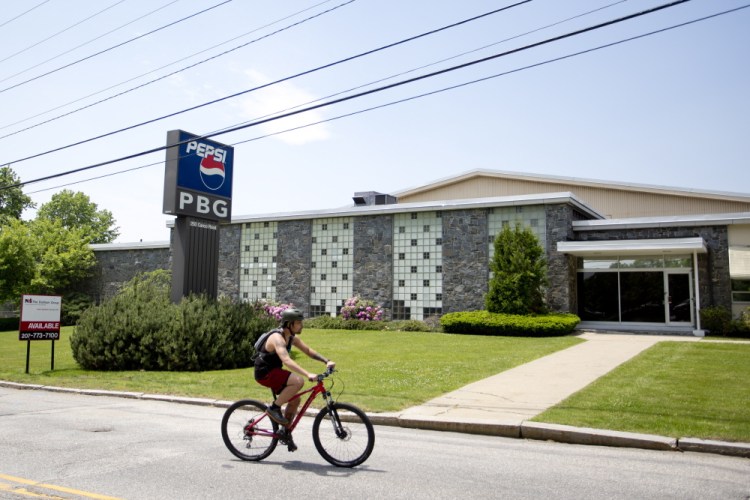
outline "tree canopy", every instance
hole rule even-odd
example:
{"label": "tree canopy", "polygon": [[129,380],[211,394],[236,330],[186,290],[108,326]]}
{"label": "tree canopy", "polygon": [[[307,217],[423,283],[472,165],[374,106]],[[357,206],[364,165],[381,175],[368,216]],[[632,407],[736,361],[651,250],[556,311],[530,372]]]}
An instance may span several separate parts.
{"label": "tree canopy", "polygon": [[115,226],[115,221],[111,212],[107,210],[98,210],[97,204],[92,202],[88,196],[81,192],[75,192],[66,189],[52,196],[50,201],[40,207],[37,214],[37,219],[49,221],[59,221],[62,227],[66,229],[78,229],[88,236],[91,243],[111,243],[119,234],[119,228]]}
{"label": "tree canopy", "polygon": [[28,208],[34,208],[35,206],[30,197],[24,194],[21,186],[16,186],[20,181],[18,175],[8,166],[0,167],[0,189],[0,207],[0,225],[12,219],[20,219],[23,211]]}

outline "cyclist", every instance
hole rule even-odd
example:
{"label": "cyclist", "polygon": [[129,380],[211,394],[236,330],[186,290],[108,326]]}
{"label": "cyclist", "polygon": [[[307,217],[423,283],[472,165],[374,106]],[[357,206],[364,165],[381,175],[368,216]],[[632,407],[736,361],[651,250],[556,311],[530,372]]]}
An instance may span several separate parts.
{"label": "cyclist", "polygon": [[[276,397],[267,410],[269,417],[284,427],[281,432],[285,435],[281,442],[286,442],[289,451],[295,451],[297,448],[287,427],[294,418],[299,404],[299,398],[288,403],[282,415],[281,407],[303,388],[304,378],[313,382],[318,375],[305,370],[291,358],[289,354],[293,346],[297,348],[311,358],[325,363],[328,369],[335,367],[335,363],[327,359],[305,344],[298,336],[302,332],[304,315],[298,308],[288,308],[281,313],[281,327],[275,330],[261,347],[255,360],[254,373],[256,381],[261,385],[271,388]],[[282,367],[286,368],[297,373],[292,373]]]}

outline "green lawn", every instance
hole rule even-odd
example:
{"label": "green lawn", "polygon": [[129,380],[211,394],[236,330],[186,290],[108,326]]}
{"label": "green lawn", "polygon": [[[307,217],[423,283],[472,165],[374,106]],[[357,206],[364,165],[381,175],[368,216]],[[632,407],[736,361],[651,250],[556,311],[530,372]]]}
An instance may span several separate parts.
{"label": "green lawn", "polygon": [[642,353],[554,407],[536,417],[534,421],[671,436],[750,442],[750,344],[733,342],[723,343],[662,342]]}
{"label": "green lawn", "polygon": [[[572,336],[540,339],[454,335],[434,333],[321,330],[305,329],[301,337],[315,349],[337,362],[339,376],[332,392],[345,391],[342,399],[374,412],[395,411],[415,405],[472,382],[581,342]],[[0,380],[55,386],[116,390],[235,400],[248,397],[264,399],[269,397],[269,391],[255,384],[251,368],[244,369],[204,372],[93,372],[79,369],[72,357],[68,340],[73,328],[63,328],[60,341],[56,342],[55,371],[50,371],[50,341],[31,342],[30,374],[25,375],[26,342],[19,342],[17,332],[0,332]],[[321,371],[323,365],[293,350],[294,359],[311,371]]]}
{"label": "green lawn", "polygon": [[[750,344],[739,342],[714,343],[702,342],[664,342],[656,345],[533,420],[544,422],[672,436],[750,442]],[[321,330],[305,329],[302,337],[318,351],[338,362],[339,376],[333,390],[334,394],[371,412],[397,411],[420,403],[467,384],[580,342],[576,337],[530,338],[494,337],[424,333]],[[234,400],[249,397],[267,400],[269,392],[254,382],[251,369],[204,372],[95,372],[80,370],[74,362],[69,346],[70,328],[64,328],[61,341],[56,342],[55,371],[50,371],[50,341],[32,342],[30,374],[25,374],[26,342],[19,342],[17,332],[0,332],[0,380],[56,386],[128,391]],[[319,371],[323,365],[299,354],[295,359],[311,371]]]}

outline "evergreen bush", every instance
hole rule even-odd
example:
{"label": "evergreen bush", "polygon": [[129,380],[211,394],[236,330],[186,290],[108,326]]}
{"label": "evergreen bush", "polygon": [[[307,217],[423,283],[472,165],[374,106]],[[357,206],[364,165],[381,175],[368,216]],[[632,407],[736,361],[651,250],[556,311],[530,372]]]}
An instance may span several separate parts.
{"label": "evergreen bush", "polygon": [[251,364],[254,341],[259,335],[275,326],[275,320],[266,316],[255,304],[235,303],[228,299],[213,300],[203,296],[189,296],[177,304],[170,302],[168,275],[158,272],[136,277],[124,287],[118,295],[98,306],[91,307],[82,314],[70,339],[74,358],[82,368],[100,370],[154,370],[197,371],[245,367]]}

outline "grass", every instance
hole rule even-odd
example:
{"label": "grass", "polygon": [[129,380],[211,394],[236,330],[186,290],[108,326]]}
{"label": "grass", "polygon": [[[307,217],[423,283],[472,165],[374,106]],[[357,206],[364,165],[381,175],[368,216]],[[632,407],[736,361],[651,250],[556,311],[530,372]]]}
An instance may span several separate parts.
{"label": "grass", "polygon": [[[336,361],[340,376],[333,392],[344,390],[345,400],[373,412],[395,411],[415,405],[475,381],[581,342],[575,337],[558,337],[541,339],[455,335],[417,332],[356,331],[305,329],[301,337],[318,351]],[[63,328],[60,341],[56,342],[55,369],[50,371],[50,341],[31,342],[30,374],[25,374],[26,342],[19,342],[17,332],[0,332],[0,380],[66,387],[126,391],[234,400],[245,398],[268,399],[270,392],[254,382],[252,368],[203,372],[154,372],[138,371],[100,372],[81,370],[74,361],[69,344],[72,328]],[[295,351],[292,356],[304,367],[314,372],[320,371],[323,365]]]}
{"label": "grass", "polygon": [[[534,419],[543,422],[671,436],[750,442],[750,344],[737,342],[664,342],[656,345]],[[337,362],[340,376],[332,392],[344,391],[343,399],[371,412],[397,411],[423,402],[472,382],[581,342],[575,337],[529,338],[495,337],[407,332],[352,331],[305,329],[302,337],[317,350]],[[254,383],[252,369],[201,372],[95,372],[78,369],[68,345],[71,328],[63,328],[61,341],[56,343],[55,370],[50,372],[50,341],[32,342],[30,373],[25,375],[26,342],[19,342],[17,332],[0,332],[0,380],[56,386],[140,392],[233,400],[244,398],[268,399],[268,391]],[[322,365],[301,354],[295,359],[311,371],[319,371]]]}
{"label": "grass", "polygon": [[534,421],[671,436],[750,442],[750,344],[726,343],[704,343],[662,342],[642,353],[554,407],[536,417]]}

